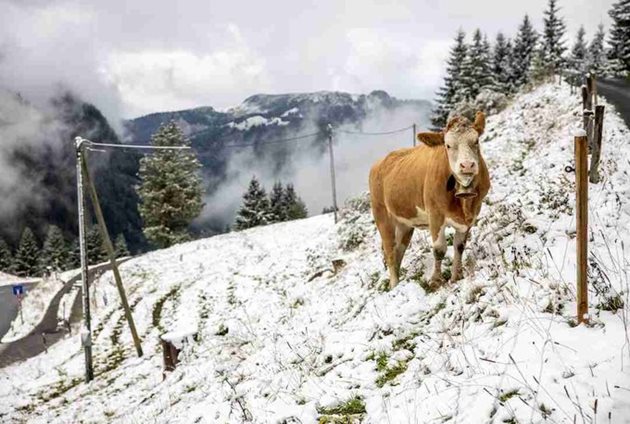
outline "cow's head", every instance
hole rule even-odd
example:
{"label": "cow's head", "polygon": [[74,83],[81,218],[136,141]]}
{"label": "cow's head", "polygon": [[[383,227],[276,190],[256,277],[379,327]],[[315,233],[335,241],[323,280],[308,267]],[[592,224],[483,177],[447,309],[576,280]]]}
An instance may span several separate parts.
{"label": "cow's head", "polygon": [[469,187],[478,173],[480,166],[480,159],[479,138],[483,132],[485,127],[485,116],[483,112],[477,112],[474,122],[470,122],[467,118],[458,116],[450,119],[445,129],[440,132],[424,132],[417,135],[418,140],[430,146],[439,146],[443,145],[446,151],[452,175],[459,184],[463,187]]}

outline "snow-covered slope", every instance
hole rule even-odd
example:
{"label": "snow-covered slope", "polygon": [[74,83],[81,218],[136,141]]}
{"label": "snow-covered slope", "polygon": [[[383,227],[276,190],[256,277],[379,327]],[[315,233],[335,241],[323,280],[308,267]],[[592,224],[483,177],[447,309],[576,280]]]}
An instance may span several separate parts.
{"label": "snow-covered slope", "polygon": [[[335,226],[330,215],[218,236],[151,253],[121,266],[145,352],[144,358],[136,359],[109,273],[97,282],[109,301],[97,300],[95,331],[96,381],[82,385],[82,356],[78,336],[64,340],[40,357],[0,370],[0,421],[79,422],[329,423],[338,418],[367,423],[482,422],[630,422],[630,347],[628,331],[629,256],[624,250],[630,240],[630,155],[629,132],[610,108],[606,116],[602,184],[591,185],[591,326],[575,326],[575,241],[573,174],[564,173],[573,156],[571,134],[579,122],[578,99],[570,96],[567,87],[545,86],[518,97],[507,110],[489,119],[482,147],[492,175],[493,187],[466,252],[466,279],[429,294],[423,288],[431,261],[427,233],[417,231],[403,263],[405,277],[398,287],[388,293],[378,239],[364,195],[348,204],[341,222]],[[163,381],[158,336],[166,331],[197,330],[199,340],[186,347],[181,365]]]}

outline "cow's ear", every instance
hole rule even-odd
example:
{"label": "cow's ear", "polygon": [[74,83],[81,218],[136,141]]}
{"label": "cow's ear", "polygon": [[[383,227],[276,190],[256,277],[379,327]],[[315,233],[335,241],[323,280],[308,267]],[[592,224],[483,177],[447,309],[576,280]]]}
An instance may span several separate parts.
{"label": "cow's ear", "polygon": [[483,112],[479,111],[476,114],[475,119],[473,125],[474,129],[476,130],[479,135],[482,135],[484,131],[485,127],[485,115]]}
{"label": "cow's ear", "polygon": [[444,134],[441,132],[422,132],[417,134],[417,140],[429,146],[436,146],[444,144]]}

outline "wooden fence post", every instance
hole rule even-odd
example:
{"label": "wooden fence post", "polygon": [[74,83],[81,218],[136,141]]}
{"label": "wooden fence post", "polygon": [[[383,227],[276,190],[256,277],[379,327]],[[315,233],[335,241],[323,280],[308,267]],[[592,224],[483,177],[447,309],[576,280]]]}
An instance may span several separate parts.
{"label": "wooden fence post", "polygon": [[603,121],[605,109],[604,105],[597,105],[595,108],[595,114],[593,136],[593,146],[590,169],[589,176],[589,181],[592,183],[597,183],[600,181],[600,177],[598,169],[601,154],[603,131]]}
{"label": "wooden fence post", "polygon": [[588,139],[588,145],[590,151],[592,148],[592,117],[593,113],[592,108],[592,98],[589,86],[592,87],[592,81],[589,76],[587,80],[587,84],[582,85],[582,98],[583,120],[583,127],[586,132]]}
{"label": "wooden fence post", "polygon": [[413,147],[416,147],[416,137],[417,133],[416,124],[414,123],[412,128],[413,134]]}
{"label": "wooden fence post", "polygon": [[588,248],[588,167],[587,159],[588,151],[588,140],[586,134],[582,133],[575,136],[574,142],[575,146],[576,197],[577,261],[577,323],[588,323],[588,294],[587,290]]}

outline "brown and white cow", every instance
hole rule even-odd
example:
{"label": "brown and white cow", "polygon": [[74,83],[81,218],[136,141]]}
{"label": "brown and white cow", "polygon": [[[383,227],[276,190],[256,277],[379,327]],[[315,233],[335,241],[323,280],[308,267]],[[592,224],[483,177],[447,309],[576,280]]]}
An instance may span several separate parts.
{"label": "brown and white cow", "polygon": [[479,139],[485,128],[485,114],[477,112],[474,123],[463,117],[452,118],[443,131],[419,133],[416,138],[423,143],[416,147],[397,150],[389,154],[372,167],[369,179],[372,212],[381,237],[385,259],[390,275],[390,289],[398,285],[400,265],[415,228],[429,229],[432,239],[435,262],[431,284],[442,284],[441,264],[446,252],[445,225],[455,227],[454,245],[455,249],[451,281],[462,279],[462,256],[469,230],[474,224],[490,185],[488,170],[480,152]]}

